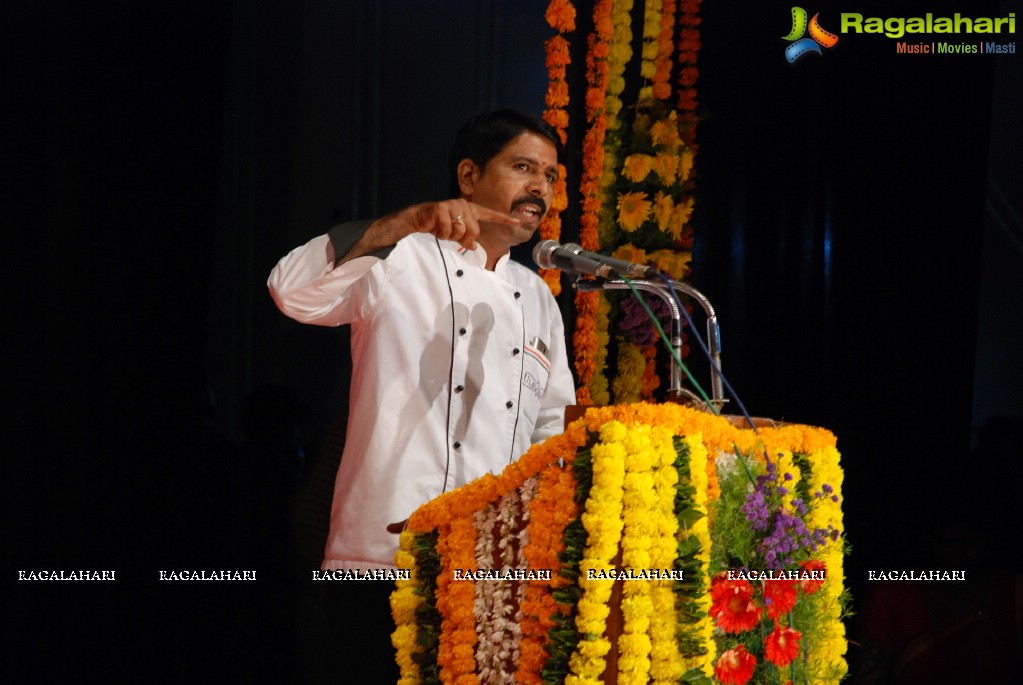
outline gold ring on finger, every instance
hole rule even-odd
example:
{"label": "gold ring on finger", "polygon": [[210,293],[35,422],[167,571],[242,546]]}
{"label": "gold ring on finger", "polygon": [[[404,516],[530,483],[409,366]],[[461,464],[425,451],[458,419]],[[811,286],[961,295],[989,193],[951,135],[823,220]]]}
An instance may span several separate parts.
{"label": "gold ring on finger", "polygon": [[460,214],[458,215],[452,219],[452,223],[455,224],[461,224],[463,223],[464,215]]}

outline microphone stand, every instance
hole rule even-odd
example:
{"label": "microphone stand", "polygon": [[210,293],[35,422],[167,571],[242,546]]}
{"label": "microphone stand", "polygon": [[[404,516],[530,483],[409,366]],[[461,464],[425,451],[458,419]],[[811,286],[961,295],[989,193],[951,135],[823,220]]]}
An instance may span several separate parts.
{"label": "microphone stand", "polygon": [[[629,290],[629,283],[635,289],[650,292],[658,296],[668,305],[672,317],[670,335],[671,345],[680,360],[682,351],[682,326],[679,304],[663,285],[647,280],[630,280],[628,284],[623,279],[593,280],[582,279],[577,277],[571,286],[576,290],[582,292],[592,292],[600,290]],[[710,371],[711,375],[711,402],[719,411],[727,400],[724,397],[721,375],[721,355],[720,330],[716,314],[708,298],[696,289],[679,281],[671,280],[671,287],[688,295],[699,302],[703,308],[707,317],[707,346],[711,355]],[[684,396],[700,405],[706,405],[703,400],[690,391],[682,388],[680,367],[671,359],[670,371],[669,393],[675,401]]]}

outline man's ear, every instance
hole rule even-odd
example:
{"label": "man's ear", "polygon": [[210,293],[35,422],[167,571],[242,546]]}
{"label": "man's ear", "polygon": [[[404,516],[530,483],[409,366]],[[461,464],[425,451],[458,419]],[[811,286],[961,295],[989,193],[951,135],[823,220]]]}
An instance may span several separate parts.
{"label": "man's ear", "polygon": [[476,181],[479,177],[479,168],[471,159],[465,158],[457,165],[457,177],[461,194],[466,197],[472,196]]}

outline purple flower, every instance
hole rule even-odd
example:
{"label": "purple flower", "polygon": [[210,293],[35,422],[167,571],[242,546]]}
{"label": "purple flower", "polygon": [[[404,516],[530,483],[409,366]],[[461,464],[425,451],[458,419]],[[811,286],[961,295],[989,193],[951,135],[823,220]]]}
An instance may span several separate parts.
{"label": "purple flower", "polygon": [[762,491],[758,489],[746,496],[746,502],[740,509],[751,523],[753,530],[765,530],[768,526],[769,511],[766,500]]}
{"label": "purple flower", "polygon": [[[639,303],[633,296],[622,300],[621,304],[622,314],[618,327],[628,341],[641,346],[649,345],[657,341],[658,335],[648,316]],[[658,297],[645,293],[641,293],[645,301],[658,320],[664,320],[668,313],[668,305]]]}

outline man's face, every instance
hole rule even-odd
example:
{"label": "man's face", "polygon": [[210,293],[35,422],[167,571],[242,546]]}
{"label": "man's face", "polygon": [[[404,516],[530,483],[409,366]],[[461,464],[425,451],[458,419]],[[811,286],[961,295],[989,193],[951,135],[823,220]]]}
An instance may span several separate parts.
{"label": "man's face", "polygon": [[484,222],[480,226],[481,236],[498,239],[509,246],[520,244],[530,239],[549,208],[553,197],[554,184],[558,175],[556,147],[549,139],[535,133],[525,132],[507,143],[503,149],[481,170],[473,164],[470,172],[460,177],[462,193],[472,202],[500,212],[507,213],[521,221],[521,225],[515,226]]}

